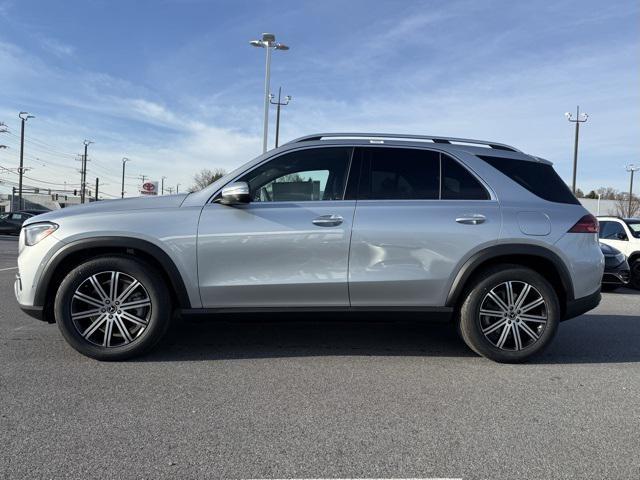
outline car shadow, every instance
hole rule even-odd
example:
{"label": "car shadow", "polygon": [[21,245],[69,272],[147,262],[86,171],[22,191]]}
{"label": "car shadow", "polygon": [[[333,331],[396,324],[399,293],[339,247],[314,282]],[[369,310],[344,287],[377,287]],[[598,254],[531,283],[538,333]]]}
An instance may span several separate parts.
{"label": "car shadow", "polygon": [[[477,356],[458,337],[452,324],[429,321],[417,315],[401,314],[301,314],[266,315],[262,314],[259,321],[251,315],[225,315],[216,320],[201,322],[182,320],[172,329],[163,344],[151,353],[132,361],[144,362],[201,361],[212,360],[323,356],[408,356],[461,358]],[[562,323],[555,339],[545,352],[531,360],[529,364],[613,363],[640,362],[640,316],[608,315],[589,314]]]}

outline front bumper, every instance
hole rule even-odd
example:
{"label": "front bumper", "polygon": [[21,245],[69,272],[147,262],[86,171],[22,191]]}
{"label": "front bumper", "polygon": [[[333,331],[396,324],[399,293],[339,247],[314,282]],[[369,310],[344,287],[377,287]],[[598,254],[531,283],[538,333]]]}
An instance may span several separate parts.
{"label": "front bumper", "polygon": [[14,293],[20,309],[28,315],[39,320],[44,320],[44,307],[40,306],[31,306],[20,303],[20,300],[22,292],[22,281],[19,273],[15,275],[14,289]]}
{"label": "front bumper", "polygon": [[601,294],[600,290],[598,290],[590,295],[573,300],[567,301],[564,315],[562,319],[564,321],[576,317],[593,309],[598,306],[601,300]]}
{"label": "front bumper", "polygon": [[628,262],[626,260],[621,263],[617,265],[610,265],[609,259],[607,257],[605,265],[605,268],[602,279],[603,284],[623,286],[628,284],[630,280],[630,270]]}

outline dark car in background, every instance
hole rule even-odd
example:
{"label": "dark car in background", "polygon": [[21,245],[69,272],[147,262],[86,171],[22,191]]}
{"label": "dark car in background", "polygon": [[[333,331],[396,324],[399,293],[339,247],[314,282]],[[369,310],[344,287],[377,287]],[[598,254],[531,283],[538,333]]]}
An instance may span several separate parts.
{"label": "dark car in background", "polygon": [[602,291],[612,291],[620,287],[628,285],[630,280],[630,268],[625,255],[617,249],[607,244],[600,243],[600,247],[605,258],[605,268],[602,281]]}
{"label": "dark car in background", "polygon": [[0,234],[19,235],[20,231],[25,220],[41,213],[46,213],[46,210],[23,210],[21,211],[0,213]]}

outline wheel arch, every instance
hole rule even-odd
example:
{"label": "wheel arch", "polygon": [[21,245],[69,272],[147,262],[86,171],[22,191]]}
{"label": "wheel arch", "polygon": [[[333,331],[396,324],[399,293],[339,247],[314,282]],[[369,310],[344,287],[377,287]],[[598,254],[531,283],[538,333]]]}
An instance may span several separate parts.
{"label": "wheel arch", "polygon": [[635,251],[628,256],[628,261],[629,265],[633,264],[635,261],[640,260],[640,250],[636,251]]}
{"label": "wheel arch", "polygon": [[55,253],[45,266],[41,275],[35,295],[34,304],[43,307],[43,320],[54,323],[53,306],[57,286],[70,271],[85,260],[109,254],[132,256],[142,260],[156,268],[163,277],[171,293],[174,304],[177,308],[188,309],[192,306],[181,274],[170,256],[160,247],[148,241],[136,238],[122,237],[109,237],[105,236],[79,240],[67,244]]}
{"label": "wheel arch", "polygon": [[450,288],[446,303],[447,307],[457,307],[462,299],[465,291],[475,276],[486,269],[501,264],[516,264],[528,267],[544,276],[552,285],[558,294],[563,316],[565,315],[567,303],[574,300],[573,283],[569,271],[560,257],[554,252],[547,248],[535,245],[519,244],[507,244],[503,245],[495,245],[482,250],[471,256],[460,268]]}

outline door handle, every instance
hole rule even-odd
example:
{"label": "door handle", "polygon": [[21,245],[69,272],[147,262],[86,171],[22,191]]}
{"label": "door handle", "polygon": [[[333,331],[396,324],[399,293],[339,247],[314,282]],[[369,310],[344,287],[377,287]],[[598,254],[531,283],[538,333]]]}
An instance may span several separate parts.
{"label": "door handle", "polygon": [[337,226],[343,223],[343,217],[339,215],[323,215],[316,218],[312,221],[313,224],[318,226],[327,227]]}
{"label": "door handle", "polygon": [[472,214],[474,215],[470,215],[456,218],[456,222],[463,224],[471,225],[475,225],[483,223],[486,221],[486,217],[484,215],[478,214]]}

